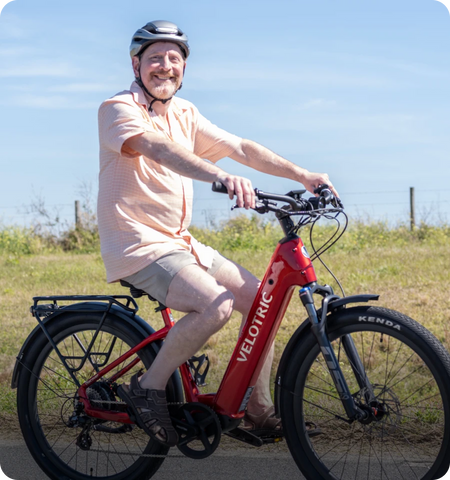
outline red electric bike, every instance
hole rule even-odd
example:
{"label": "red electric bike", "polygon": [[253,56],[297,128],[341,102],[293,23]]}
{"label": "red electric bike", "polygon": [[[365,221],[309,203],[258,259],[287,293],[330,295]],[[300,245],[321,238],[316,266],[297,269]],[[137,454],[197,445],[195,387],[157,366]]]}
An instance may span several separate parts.
{"label": "red electric bike", "polygon": [[[422,326],[401,313],[366,304],[378,299],[378,295],[337,296],[329,286],[318,283],[311,259],[317,259],[340,235],[309,255],[298,234],[300,228],[321,218],[337,221],[344,216],[343,207],[326,186],[320,186],[315,197],[305,200],[300,189],[281,196],[256,190],[258,213],[274,212],[285,234],[277,245],[217,393],[201,393],[199,389],[208,370],[206,357],[194,357],[173,374],[167,386],[167,395],[171,416],[180,438],[177,448],[186,456],[200,459],[210,456],[219,444],[222,434],[258,446],[278,439],[257,436],[239,427],[260,370],[296,288],[307,315],[286,346],[276,374],[275,404],[282,421],[284,438],[297,465],[307,479],[434,479],[442,477],[448,469],[450,460],[450,357],[440,342]],[[135,423],[116,394],[118,385],[138,371],[149,367],[174,323],[170,310],[159,303],[165,327],[155,332],[137,313],[137,304],[131,296],[97,296],[36,296],[31,311],[38,323],[24,344],[17,358],[12,384],[17,390],[18,415],[26,444],[39,466],[52,479],[146,479],[153,476],[167,456],[169,449],[148,437]],[[146,294],[128,285],[134,298]],[[314,437],[306,426],[316,425]],[[212,187],[217,191],[224,191],[220,184]]]}

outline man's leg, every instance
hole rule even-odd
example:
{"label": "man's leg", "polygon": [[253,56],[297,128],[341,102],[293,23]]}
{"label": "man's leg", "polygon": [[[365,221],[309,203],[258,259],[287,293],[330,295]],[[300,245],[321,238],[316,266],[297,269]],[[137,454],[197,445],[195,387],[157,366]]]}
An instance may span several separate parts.
{"label": "man's leg", "polygon": [[165,304],[171,309],[188,313],[176,323],[167,336],[159,353],[150,368],[140,379],[141,388],[164,390],[170,377],[177,368],[193,355],[205,344],[209,337],[221,329],[229,319],[233,310],[234,298],[233,294],[197,265],[188,265],[177,273],[170,284]]}

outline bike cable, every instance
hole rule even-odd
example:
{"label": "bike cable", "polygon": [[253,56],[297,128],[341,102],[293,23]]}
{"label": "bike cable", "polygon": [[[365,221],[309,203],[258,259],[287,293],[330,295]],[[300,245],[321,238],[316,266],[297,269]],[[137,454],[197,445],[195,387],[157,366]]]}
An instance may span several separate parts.
{"label": "bike cable", "polygon": [[[342,297],[346,297],[345,292],[341,283],[321,257],[323,253],[329,250],[340,239],[347,229],[348,223],[348,216],[341,210],[339,210],[336,215],[330,215],[324,212],[313,221],[310,229],[310,233],[309,237],[311,246],[313,253],[311,257],[311,261],[318,259],[335,281],[342,293]],[[313,231],[317,222],[322,216],[329,220],[335,221],[337,224],[337,228],[333,234],[320,248],[316,249],[313,239]],[[345,218],[345,223],[341,231],[341,223],[337,218],[339,214],[343,214]]]}

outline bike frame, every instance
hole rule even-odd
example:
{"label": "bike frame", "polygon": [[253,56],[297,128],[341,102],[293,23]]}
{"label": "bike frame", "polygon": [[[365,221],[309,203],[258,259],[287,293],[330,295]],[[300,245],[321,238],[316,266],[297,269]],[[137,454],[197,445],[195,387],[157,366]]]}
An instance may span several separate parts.
{"label": "bike frame", "polygon": [[[253,389],[279,328],[295,287],[301,287],[300,296],[307,311],[315,334],[346,411],[351,420],[365,417],[364,413],[355,405],[328,339],[324,331],[324,323],[318,319],[316,310],[312,302],[311,288],[316,285],[317,280],[314,268],[302,240],[295,234],[280,241],[271,259],[217,393],[213,394],[200,394],[187,363],[180,366],[181,374],[186,402],[200,402],[212,408],[216,413],[236,420],[242,418]],[[87,388],[140,350],[153,342],[163,340],[174,325],[173,317],[169,308],[161,310],[165,327],[151,335],[100,371],[80,387],[78,393],[86,414],[99,419],[127,423],[132,423],[127,413],[106,410],[93,407],[88,399]],[[352,364],[363,369],[355,373],[360,379],[367,379],[356,351],[352,346],[351,338],[348,336],[346,353],[354,357]],[[140,358],[136,358],[108,380],[114,382],[140,362]],[[329,288],[329,299],[338,299],[332,293]],[[366,385],[370,393],[371,387]]]}

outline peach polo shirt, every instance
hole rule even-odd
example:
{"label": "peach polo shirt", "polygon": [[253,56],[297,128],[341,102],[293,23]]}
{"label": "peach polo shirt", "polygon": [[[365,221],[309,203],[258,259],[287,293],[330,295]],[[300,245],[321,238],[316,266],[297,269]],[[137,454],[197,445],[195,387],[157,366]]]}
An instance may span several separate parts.
{"label": "peach polo shirt", "polygon": [[239,145],[242,139],[215,126],[201,115],[193,104],[180,98],[173,97],[167,116],[169,128],[165,126],[154,112],[148,112],[148,103],[141,88],[134,81],[129,90],[121,92],[104,102],[99,108],[99,127],[100,161],[98,208],[98,222],[102,255],[106,269],[108,282],[113,282],[137,272],[162,256],[174,250],[186,250],[192,252],[200,263],[208,269],[212,264],[213,250],[195,240],[188,230],[192,215],[193,191],[192,180],[176,173],[162,165],[134,151],[124,150],[123,145],[128,138],[148,131],[157,133],[168,140],[178,143],[200,157],[214,162],[231,154]]}

